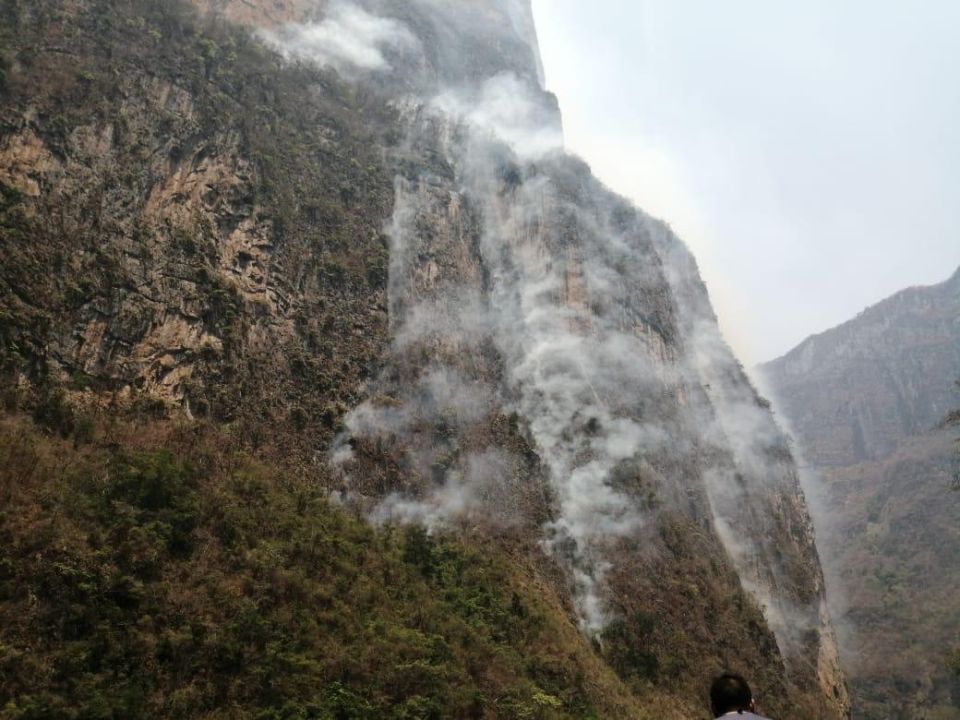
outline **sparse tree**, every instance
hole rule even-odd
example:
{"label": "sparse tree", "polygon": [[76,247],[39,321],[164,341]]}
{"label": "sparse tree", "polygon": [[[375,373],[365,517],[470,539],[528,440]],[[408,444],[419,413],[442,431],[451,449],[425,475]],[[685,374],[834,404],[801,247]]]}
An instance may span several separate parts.
{"label": "sparse tree", "polygon": [[[952,489],[955,491],[960,491],[960,436],[955,441],[953,456],[952,469]],[[950,412],[943,421],[944,426],[949,427],[955,427],[960,426],[960,407]],[[956,390],[960,391],[960,378],[955,383]],[[960,658],[958,658],[958,673],[960,673]]]}
{"label": "sparse tree", "polygon": [[957,648],[948,655],[947,664],[948,668],[956,675],[960,678],[960,648]]}

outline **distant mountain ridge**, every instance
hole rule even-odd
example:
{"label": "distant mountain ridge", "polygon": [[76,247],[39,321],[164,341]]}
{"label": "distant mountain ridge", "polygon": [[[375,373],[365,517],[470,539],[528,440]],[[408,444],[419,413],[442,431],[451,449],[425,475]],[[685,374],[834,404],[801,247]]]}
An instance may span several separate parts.
{"label": "distant mountain ridge", "polygon": [[813,464],[832,467],[885,457],[896,449],[898,439],[931,430],[951,408],[950,385],[960,373],[960,269],[944,282],[933,286],[908,288],[865,310],[855,318],[821,334],[810,337],[781,358],[760,366],[762,374],[776,390],[782,412],[789,418]]}
{"label": "distant mountain ridge", "polygon": [[847,323],[809,338],[781,358],[760,367],[776,405],[796,432],[799,449],[821,481],[810,486],[819,501],[813,504],[818,526],[818,546],[833,587],[832,612],[842,629],[845,670],[850,674],[855,718],[960,718],[960,679],[946,670],[945,655],[960,643],[960,605],[956,600],[960,579],[960,493],[949,491],[956,473],[956,432],[942,427],[942,419],[959,404],[953,384],[960,374],[960,269],[941,284],[906,289],[872,306]]}

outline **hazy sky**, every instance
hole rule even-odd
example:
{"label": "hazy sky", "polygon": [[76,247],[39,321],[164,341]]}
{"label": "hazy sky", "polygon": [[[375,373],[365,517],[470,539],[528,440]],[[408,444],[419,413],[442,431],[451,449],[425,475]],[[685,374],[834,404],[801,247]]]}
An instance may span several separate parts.
{"label": "hazy sky", "polygon": [[945,280],[960,264],[960,3],[956,0],[805,0],[798,2],[755,0],[534,0],[548,87],[560,97],[568,148],[584,157],[609,186],[670,223],[695,252],[727,337],[748,365],[780,355],[808,335],[832,327],[901,288]]}

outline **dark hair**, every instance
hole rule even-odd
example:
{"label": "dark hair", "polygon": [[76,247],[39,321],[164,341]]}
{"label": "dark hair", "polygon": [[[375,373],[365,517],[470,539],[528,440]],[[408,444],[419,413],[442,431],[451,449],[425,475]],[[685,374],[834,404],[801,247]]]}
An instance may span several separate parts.
{"label": "dark hair", "polygon": [[742,676],[731,673],[726,673],[717,677],[711,685],[710,694],[711,707],[715,717],[719,717],[724,714],[733,711],[748,711],[752,698],[752,692],[747,682]]}

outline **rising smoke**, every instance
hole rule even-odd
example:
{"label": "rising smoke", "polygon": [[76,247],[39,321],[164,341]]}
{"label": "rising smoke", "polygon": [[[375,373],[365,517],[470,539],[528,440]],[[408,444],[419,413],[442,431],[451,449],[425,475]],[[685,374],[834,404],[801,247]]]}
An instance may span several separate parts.
{"label": "rising smoke", "polygon": [[328,10],[322,21],[306,24],[289,24],[272,31],[262,31],[263,37],[289,57],[309,60],[319,65],[332,67],[345,74],[351,75],[358,71],[386,71],[390,69],[390,65],[384,53],[388,50],[413,50],[419,46],[419,42],[407,28],[394,20],[374,15],[355,5],[336,1]]}
{"label": "rising smoke", "polygon": [[[660,360],[665,346],[631,306],[630,287],[648,281],[649,247],[638,242],[620,201],[580,188],[587,177],[584,166],[563,156],[559,119],[537,88],[513,75],[500,75],[472,87],[450,89],[426,101],[404,102],[411,146],[438,143],[461,184],[455,190],[433,187],[430,178],[398,179],[394,218],[389,230],[392,241],[391,308],[396,352],[408,355],[416,346],[427,348],[429,361],[399,407],[362,404],[346,419],[350,437],[395,434],[439,415],[465,435],[497,409],[521,416],[543,465],[555,506],[554,518],[544,525],[544,548],[569,566],[583,628],[598,634],[608,621],[602,586],[609,566],[606,550],[618,539],[635,534],[645,521],[637,502],[610,482],[618,466],[670,443],[661,426],[642,420],[644,406],[661,392],[669,371]],[[415,520],[434,526],[477,512],[494,485],[509,483],[510,460],[491,448],[471,456],[447,469],[442,479],[414,498],[393,494],[373,510],[375,520]],[[425,228],[439,221],[441,242],[457,235],[447,218],[469,198],[481,220],[474,253],[486,276],[480,288],[437,267],[433,281],[423,279],[423,257],[441,253],[424,245]],[[488,343],[503,362],[495,387],[462,369]],[[409,463],[423,473],[435,465],[435,437],[424,446],[408,433]],[[437,375],[446,379],[441,392],[432,386]],[[581,192],[597,207],[580,207]]]}
{"label": "rising smoke", "polygon": [[[559,112],[544,90],[535,52],[525,52],[533,72],[458,72],[429,93],[398,96],[392,102],[407,132],[397,151],[394,216],[387,230],[391,244],[389,299],[393,349],[375,395],[348,414],[345,432],[330,455],[349,489],[360,482],[353,445],[360,442],[401,447],[405,484],[379,496],[369,513],[375,522],[417,522],[433,528],[481,518],[490,523],[522,522],[522,456],[497,444],[488,428],[511,416],[535,452],[552,512],[542,524],[542,547],[567,569],[583,631],[598,636],[612,616],[605,589],[618,542],[640,537],[649,518],[632,470],[660,452],[690,458],[691,477],[673,478],[672,496],[683,497],[685,484],[703,484],[716,529],[747,587],[760,599],[785,651],[822,622],[817,605],[797,606],[781,591],[792,571],[775,539],[791,533],[804,544],[806,528],[782,528],[783,505],[800,504],[791,456],[782,436],[721,337],[691,257],[669,231],[599,185],[582,162],[564,154]],[[414,33],[398,21],[340,3],[317,25],[285,28],[278,38],[291,54],[310,57],[344,72],[386,70],[385,49],[415,48]],[[420,46],[418,64],[454,53],[455,8],[435,0],[417,0],[407,7],[428,11],[437,46]],[[515,33],[532,38],[528,16],[514,0],[503,0]],[[483,32],[488,3],[464,3]]]}

